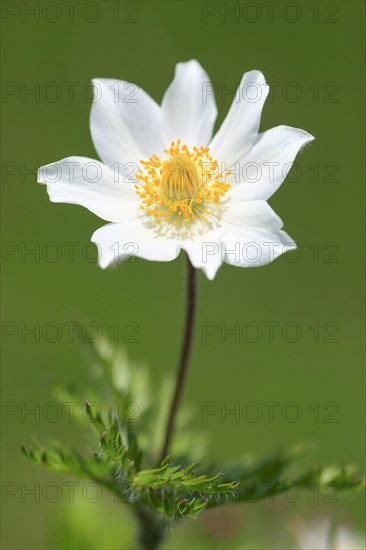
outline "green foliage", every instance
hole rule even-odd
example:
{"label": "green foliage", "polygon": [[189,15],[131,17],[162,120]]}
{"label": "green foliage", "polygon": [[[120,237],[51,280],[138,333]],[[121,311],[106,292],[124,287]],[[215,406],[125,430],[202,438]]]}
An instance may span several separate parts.
{"label": "green foliage", "polygon": [[[24,455],[35,464],[55,472],[67,474],[97,482],[117,495],[119,500],[132,506],[138,517],[158,530],[180,518],[194,517],[204,509],[229,503],[248,502],[270,499],[294,487],[305,489],[313,489],[315,485],[321,491],[332,487],[337,490],[356,489],[363,484],[354,477],[354,468],[322,467],[303,469],[300,459],[310,450],[305,446],[299,446],[287,452],[277,452],[262,460],[245,459],[224,468],[225,473],[217,473],[220,468],[199,466],[190,450],[199,447],[194,442],[203,438],[190,434],[184,421],[185,411],[181,415],[176,445],[173,449],[173,458],[168,457],[161,463],[156,462],[165,413],[166,393],[168,385],[164,385],[154,404],[149,397],[153,394],[146,366],[131,364],[123,351],[112,347],[107,342],[103,341],[89,347],[88,351],[91,357],[94,383],[87,390],[89,398],[84,407],[76,411],[75,420],[91,426],[97,437],[97,449],[86,456],[75,450],[67,450],[57,443],[46,448],[36,443],[22,447]],[[74,391],[59,388],[55,391],[62,401],[74,401],[78,398]]]}
{"label": "green foliage", "polygon": [[197,465],[194,463],[187,467],[176,465],[170,465],[168,458],[156,468],[148,469],[141,469],[143,452],[131,427],[127,428],[125,437],[123,437],[116,417],[105,423],[99,412],[94,413],[89,402],[85,404],[85,412],[99,437],[99,447],[97,451],[85,459],[76,451],[67,452],[57,444],[47,449],[37,444],[22,448],[24,455],[38,465],[45,467],[54,472],[70,474],[95,481],[113,491],[123,502],[142,505],[156,511],[168,521],[187,516],[195,516],[206,507],[212,497],[229,494],[236,490],[238,484],[234,482],[222,482],[220,474],[209,476],[205,474],[197,474]]}

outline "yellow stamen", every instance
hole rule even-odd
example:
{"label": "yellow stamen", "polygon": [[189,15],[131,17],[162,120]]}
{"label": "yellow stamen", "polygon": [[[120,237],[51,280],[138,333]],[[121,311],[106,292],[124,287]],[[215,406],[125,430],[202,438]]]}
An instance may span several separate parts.
{"label": "yellow stamen", "polygon": [[209,153],[209,148],[200,148],[194,147],[191,152],[186,145],[181,145],[180,140],[171,143],[170,149],[163,151],[169,156],[169,160],[162,160],[154,154],[148,161],[141,161],[142,167],[136,175],[141,184],[135,186],[136,192],[141,200],[141,208],[159,224],[163,221],[172,222],[176,225],[182,222],[194,222],[198,219],[206,221],[211,212],[207,207],[210,203],[218,203],[231,186],[223,181],[231,172],[227,172],[222,174],[218,172],[218,164]]}
{"label": "yellow stamen", "polygon": [[161,178],[160,187],[162,197],[168,201],[179,201],[188,198],[192,198],[198,193],[200,184],[198,171],[194,162],[182,155],[174,155],[167,163]]}

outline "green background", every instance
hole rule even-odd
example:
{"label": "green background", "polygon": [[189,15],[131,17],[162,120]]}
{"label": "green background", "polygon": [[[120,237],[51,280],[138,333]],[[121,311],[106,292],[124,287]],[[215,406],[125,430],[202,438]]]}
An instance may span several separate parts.
{"label": "green background", "polygon": [[[120,78],[136,83],[159,101],[172,78],[175,64],[192,58],[199,60],[217,87],[218,127],[231,104],[232,92],[245,70],[260,69],[275,88],[263,111],[262,130],[282,123],[308,130],[317,140],[298,157],[295,168],[270,202],[285,222],[285,228],[300,246],[300,257],[281,258],[265,268],[245,270],[223,265],[213,283],[200,274],[200,296],[197,332],[186,397],[195,407],[194,425],[211,436],[210,458],[233,459],[246,452],[261,454],[305,440],[318,443],[311,460],[322,463],[356,463],[362,468],[364,457],[363,287],[364,105],[363,72],[364,2],[284,2],[270,15],[267,2],[238,2],[239,18],[225,12],[234,2],[208,3],[213,12],[204,23],[202,2],[120,2],[119,20],[115,21],[117,2],[98,2],[99,11],[79,1],[72,22],[62,1],[59,13],[49,2],[3,2],[3,80],[7,85],[3,98],[2,153],[2,206],[3,240],[13,255],[3,254],[3,321],[26,325],[64,323],[79,317],[100,324],[107,335],[115,322],[139,324],[139,343],[126,343],[130,357],[148,360],[156,384],[174,368],[183,321],[184,301],[184,258],[165,264],[136,261],[105,272],[81,253],[92,255],[92,247],[87,247],[91,233],[104,223],[82,207],[50,204],[45,188],[35,184],[35,175],[25,171],[72,154],[96,158],[88,127],[90,104],[90,80],[94,77]],[[43,417],[39,423],[18,413],[2,418],[2,479],[18,484],[18,492],[3,503],[2,536],[4,549],[61,548],[132,548],[134,529],[127,511],[106,497],[97,504],[70,504],[65,497],[58,504],[21,496],[22,489],[63,479],[37,470],[20,456],[19,444],[36,433],[42,441],[53,437],[68,443],[75,430],[67,421],[52,423]],[[354,528],[362,529],[364,497],[359,495],[339,495],[339,503],[314,503],[312,495],[303,496],[299,503],[254,504],[200,516],[197,521],[184,523],[171,536],[167,547],[242,547],[274,548],[295,516],[301,514],[306,523],[320,517],[331,517]],[[22,408],[52,402],[50,388],[54,381],[84,383],[88,368],[76,343],[68,342],[66,328],[56,344],[15,333],[3,343],[2,398]],[[212,335],[203,343],[201,333],[204,322],[234,324],[257,323],[263,332],[257,343]],[[205,401],[229,407],[255,402],[264,415],[257,423],[215,415],[202,425],[200,408]],[[300,341],[291,343],[281,334],[286,323],[297,323],[301,329]],[[290,422],[281,415],[289,402],[296,402],[302,414],[298,422]],[[63,253],[55,263],[45,260],[48,243],[58,243]],[[280,323],[273,343],[269,342],[264,323]],[[279,402],[273,422],[269,422],[264,402]],[[330,321],[338,326],[337,342],[327,342]],[[335,423],[326,422],[328,403],[336,403]],[[66,242],[76,242],[74,262],[68,259]],[[39,247],[40,257],[21,255],[22,249]],[[39,21],[25,11],[36,4],[40,12]],[[319,403],[320,419],[316,423],[312,404]],[[314,341],[313,323],[319,323],[319,342]],[[76,83],[74,97],[69,97],[70,82]],[[26,89],[38,89],[35,95],[24,93]]]}

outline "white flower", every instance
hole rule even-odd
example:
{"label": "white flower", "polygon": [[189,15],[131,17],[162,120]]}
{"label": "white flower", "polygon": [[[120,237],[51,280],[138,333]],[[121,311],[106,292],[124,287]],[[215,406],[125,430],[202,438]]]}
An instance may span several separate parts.
{"label": "white flower", "polygon": [[91,112],[90,126],[94,145],[103,163],[80,157],[70,157],[43,167],[39,170],[38,181],[47,184],[50,201],[80,204],[110,223],[93,233],[92,241],[99,246],[99,265],[104,268],[133,254],[148,260],[169,261],[177,257],[181,249],[186,251],[194,267],[203,269],[209,279],[213,279],[223,261],[242,267],[254,267],[266,264],[296,245],[282,229],[283,223],[266,201],[280,186],[300,149],[314,138],[303,130],[281,125],[259,134],[261,112],[269,90],[261,71],[252,71],[244,74],[231,107],[221,127],[211,140],[217,111],[208,76],[196,60],[177,64],[174,80],[165,93],[161,107],[147,94],[133,84],[107,79],[94,79],[95,97]]}
{"label": "white flower", "polygon": [[365,539],[341,525],[332,532],[330,522],[325,520],[306,527],[304,523],[296,529],[297,533],[297,541],[301,550],[365,550]]}

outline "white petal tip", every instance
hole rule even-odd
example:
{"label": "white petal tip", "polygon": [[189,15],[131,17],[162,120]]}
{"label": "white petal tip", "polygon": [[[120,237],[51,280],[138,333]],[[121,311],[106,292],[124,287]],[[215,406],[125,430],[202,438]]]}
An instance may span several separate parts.
{"label": "white petal tip", "polygon": [[213,273],[209,273],[205,272],[206,277],[209,281],[213,281],[215,279],[217,272]]}
{"label": "white petal tip", "polygon": [[44,171],[46,167],[47,166],[43,166],[39,168],[37,172],[37,183],[44,184],[46,184],[46,180],[45,178]]}

